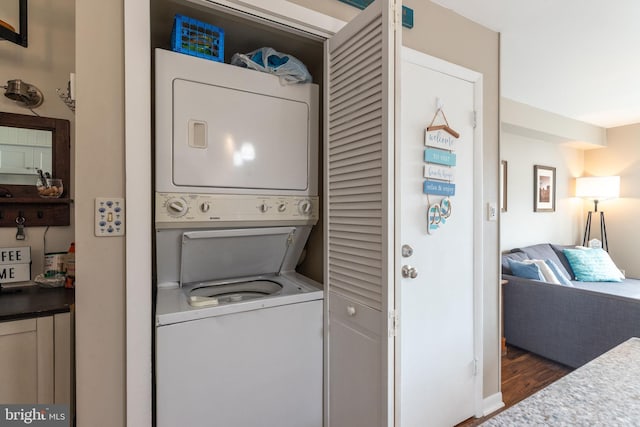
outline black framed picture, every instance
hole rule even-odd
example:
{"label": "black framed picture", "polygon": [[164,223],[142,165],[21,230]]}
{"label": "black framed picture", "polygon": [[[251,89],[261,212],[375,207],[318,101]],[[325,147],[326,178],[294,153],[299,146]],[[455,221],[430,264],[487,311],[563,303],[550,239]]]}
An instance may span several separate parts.
{"label": "black framed picture", "polygon": [[551,167],[538,165],[534,165],[534,212],[555,212],[556,194],[556,167]]}

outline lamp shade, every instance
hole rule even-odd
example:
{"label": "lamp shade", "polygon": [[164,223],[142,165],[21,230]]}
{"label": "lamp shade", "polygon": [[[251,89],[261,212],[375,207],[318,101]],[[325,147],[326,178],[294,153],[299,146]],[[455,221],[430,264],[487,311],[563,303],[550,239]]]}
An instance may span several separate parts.
{"label": "lamp shade", "polygon": [[620,187],[620,176],[605,176],[603,177],[582,177],[576,178],[576,197],[588,198],[597,200],[601,200],[619,197]]}

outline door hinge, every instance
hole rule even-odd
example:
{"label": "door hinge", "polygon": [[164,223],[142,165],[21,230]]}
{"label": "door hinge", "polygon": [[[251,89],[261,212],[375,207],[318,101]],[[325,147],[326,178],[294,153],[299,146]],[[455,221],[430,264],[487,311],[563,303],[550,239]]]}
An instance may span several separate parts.
{"label": "door hinge", "polygon": [[477,358],[476,357],[473,361],[473,376],[477,376],[479,372],[479,362]]}
{"label": "door hinge", "polygon": [[401,9],[401,4],[400,6],[395,2],[393,2],[392,6],[392,10],[391,10],[393,18],[393,28],[394,32],[397,32],[399,27],[399,22],[400,24],[400,29],[402,28],[401,23],[401,13],[399,13],[399,9]]}
{"label": "door hinge", "polygon": [[477,124],[477,112],[475,111],[473,111],[472,121],[472,125],[474,129],[476,128]]}
{"label": "door hinge", "polygon": [[398,334],[399,321],[399,317],[397,311],[393,310],[389,312],[389,337],[396,337]]}

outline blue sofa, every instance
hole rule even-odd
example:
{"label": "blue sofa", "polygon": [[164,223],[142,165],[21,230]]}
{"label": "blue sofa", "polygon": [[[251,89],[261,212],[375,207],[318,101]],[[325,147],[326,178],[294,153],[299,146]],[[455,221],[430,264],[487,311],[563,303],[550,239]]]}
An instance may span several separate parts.
{"label": "blue sofa", "polygon": [[[540,244],[516,249],[502,255],[502,277],[509,282],[503,286],[504,335],[508,343],[568,366],[577,368],[632,337],[640,337],[640,280],[626,279],[622,282],[577,282],[562,250],[566,247],[548,244]],[[572,286],[552,284],[513,276],[509,268],[508,258],[517,260],[532,259],[550,259],[565,269],[572,281]]]}

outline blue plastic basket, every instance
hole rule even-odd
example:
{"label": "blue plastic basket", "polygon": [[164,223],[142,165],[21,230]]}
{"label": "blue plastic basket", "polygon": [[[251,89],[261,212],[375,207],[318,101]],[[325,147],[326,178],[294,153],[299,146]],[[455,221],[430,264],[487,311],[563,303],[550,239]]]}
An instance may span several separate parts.
{"label": "blue plastic basket", "polygon": [[171,41],[171,47],[173,51],[182,53],[219,62],[224,62],[224,30],[210,24],[185,16],[177,14],[174,18]]}

